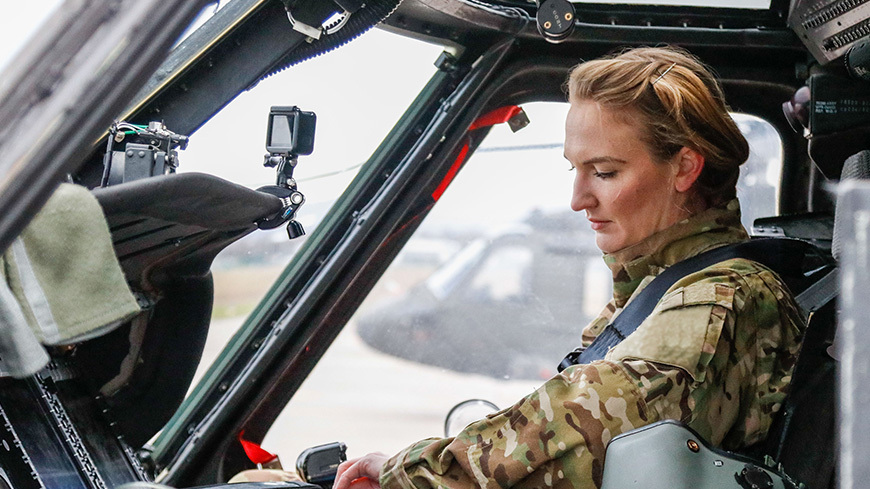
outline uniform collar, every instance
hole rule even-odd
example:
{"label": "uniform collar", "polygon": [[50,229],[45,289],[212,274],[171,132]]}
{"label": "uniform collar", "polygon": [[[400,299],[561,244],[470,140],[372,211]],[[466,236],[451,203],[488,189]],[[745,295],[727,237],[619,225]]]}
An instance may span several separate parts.
{"label": "uniform collar", "polygon": [[710,208],[654,234],[635,244],[616,252],[604,255],[605,262],[612,271],[614,299],[617,307],[623,307],[645,276],[660,274],[662,270],[678,262],[719,246],[748,240],[748,234],[741,225],[739,202],[735,199],[719,207]]}

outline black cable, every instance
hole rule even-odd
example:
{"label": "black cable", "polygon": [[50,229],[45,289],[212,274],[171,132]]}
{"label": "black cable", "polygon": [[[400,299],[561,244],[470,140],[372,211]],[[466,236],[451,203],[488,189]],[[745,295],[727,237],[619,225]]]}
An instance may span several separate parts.
{"label": "black cable", "polygon": [[115,131],[114,130],[114,125],[112,130],[111,128],[107,137],[107,144],[106,151],[103,162],[104,164],[104,169],[101,181],[100,187],[106,187],[108,183],[111,168],[112,150],[112,142],[114,137]]}

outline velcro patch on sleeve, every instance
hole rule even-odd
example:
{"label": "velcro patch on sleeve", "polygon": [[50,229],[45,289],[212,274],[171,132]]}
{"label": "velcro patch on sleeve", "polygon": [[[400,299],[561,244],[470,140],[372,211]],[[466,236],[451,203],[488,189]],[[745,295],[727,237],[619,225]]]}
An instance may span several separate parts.
{"label": "velcro patch on sleeve", "polygon": [[605,358],[612,361],[631,360],[642,360],[682,368],[698,382],[703,381],[705,368],[717,345],[727,311],[732,309],[734,289],[730,284],[702,282],[693,284],[671,291],[662,298],[654,311],[631,335],[611,350]]}

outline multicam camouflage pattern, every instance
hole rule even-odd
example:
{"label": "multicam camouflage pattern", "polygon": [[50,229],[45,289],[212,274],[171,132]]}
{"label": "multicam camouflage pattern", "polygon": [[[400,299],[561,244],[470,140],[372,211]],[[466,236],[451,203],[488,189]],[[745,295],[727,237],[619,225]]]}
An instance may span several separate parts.
{"label": "multicam camouflage pattern", "polygon": [[[732,449],[755,443],[764,437],[785,395],[802,333],[800,316],[789,293],[771,271],[756,263],[740,259],[726,261],[688,276],[675,283],[636,332],[608,353],[604,360],[568,368],[515,405],[472,424],[455,438],[422,440],[389,459],[381,471],[380,483],[384,489],[445,487],[600,488],[606,444],[616,435],[666,418],[685,422],[717,446]],[[739,221],[739,205],[735,199],[724,208],[711,209],[656,234],[635,245],[604,257],[614,275],[614,297],[598,318],[583,330],[583,343],[591,342],[608,322],[664,268],[709,249],[748,238]]]}

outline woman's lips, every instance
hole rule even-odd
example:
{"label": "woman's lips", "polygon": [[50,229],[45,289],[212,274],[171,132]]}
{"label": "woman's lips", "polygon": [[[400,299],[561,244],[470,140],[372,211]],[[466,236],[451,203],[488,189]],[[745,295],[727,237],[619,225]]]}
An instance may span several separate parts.
{"label": "woman's lips", "polygon": [[606,224],[610,222],[611,221],[598,220],[592,219],[588,219],[590,223],[592,231],[598,231],[602,229]]}

